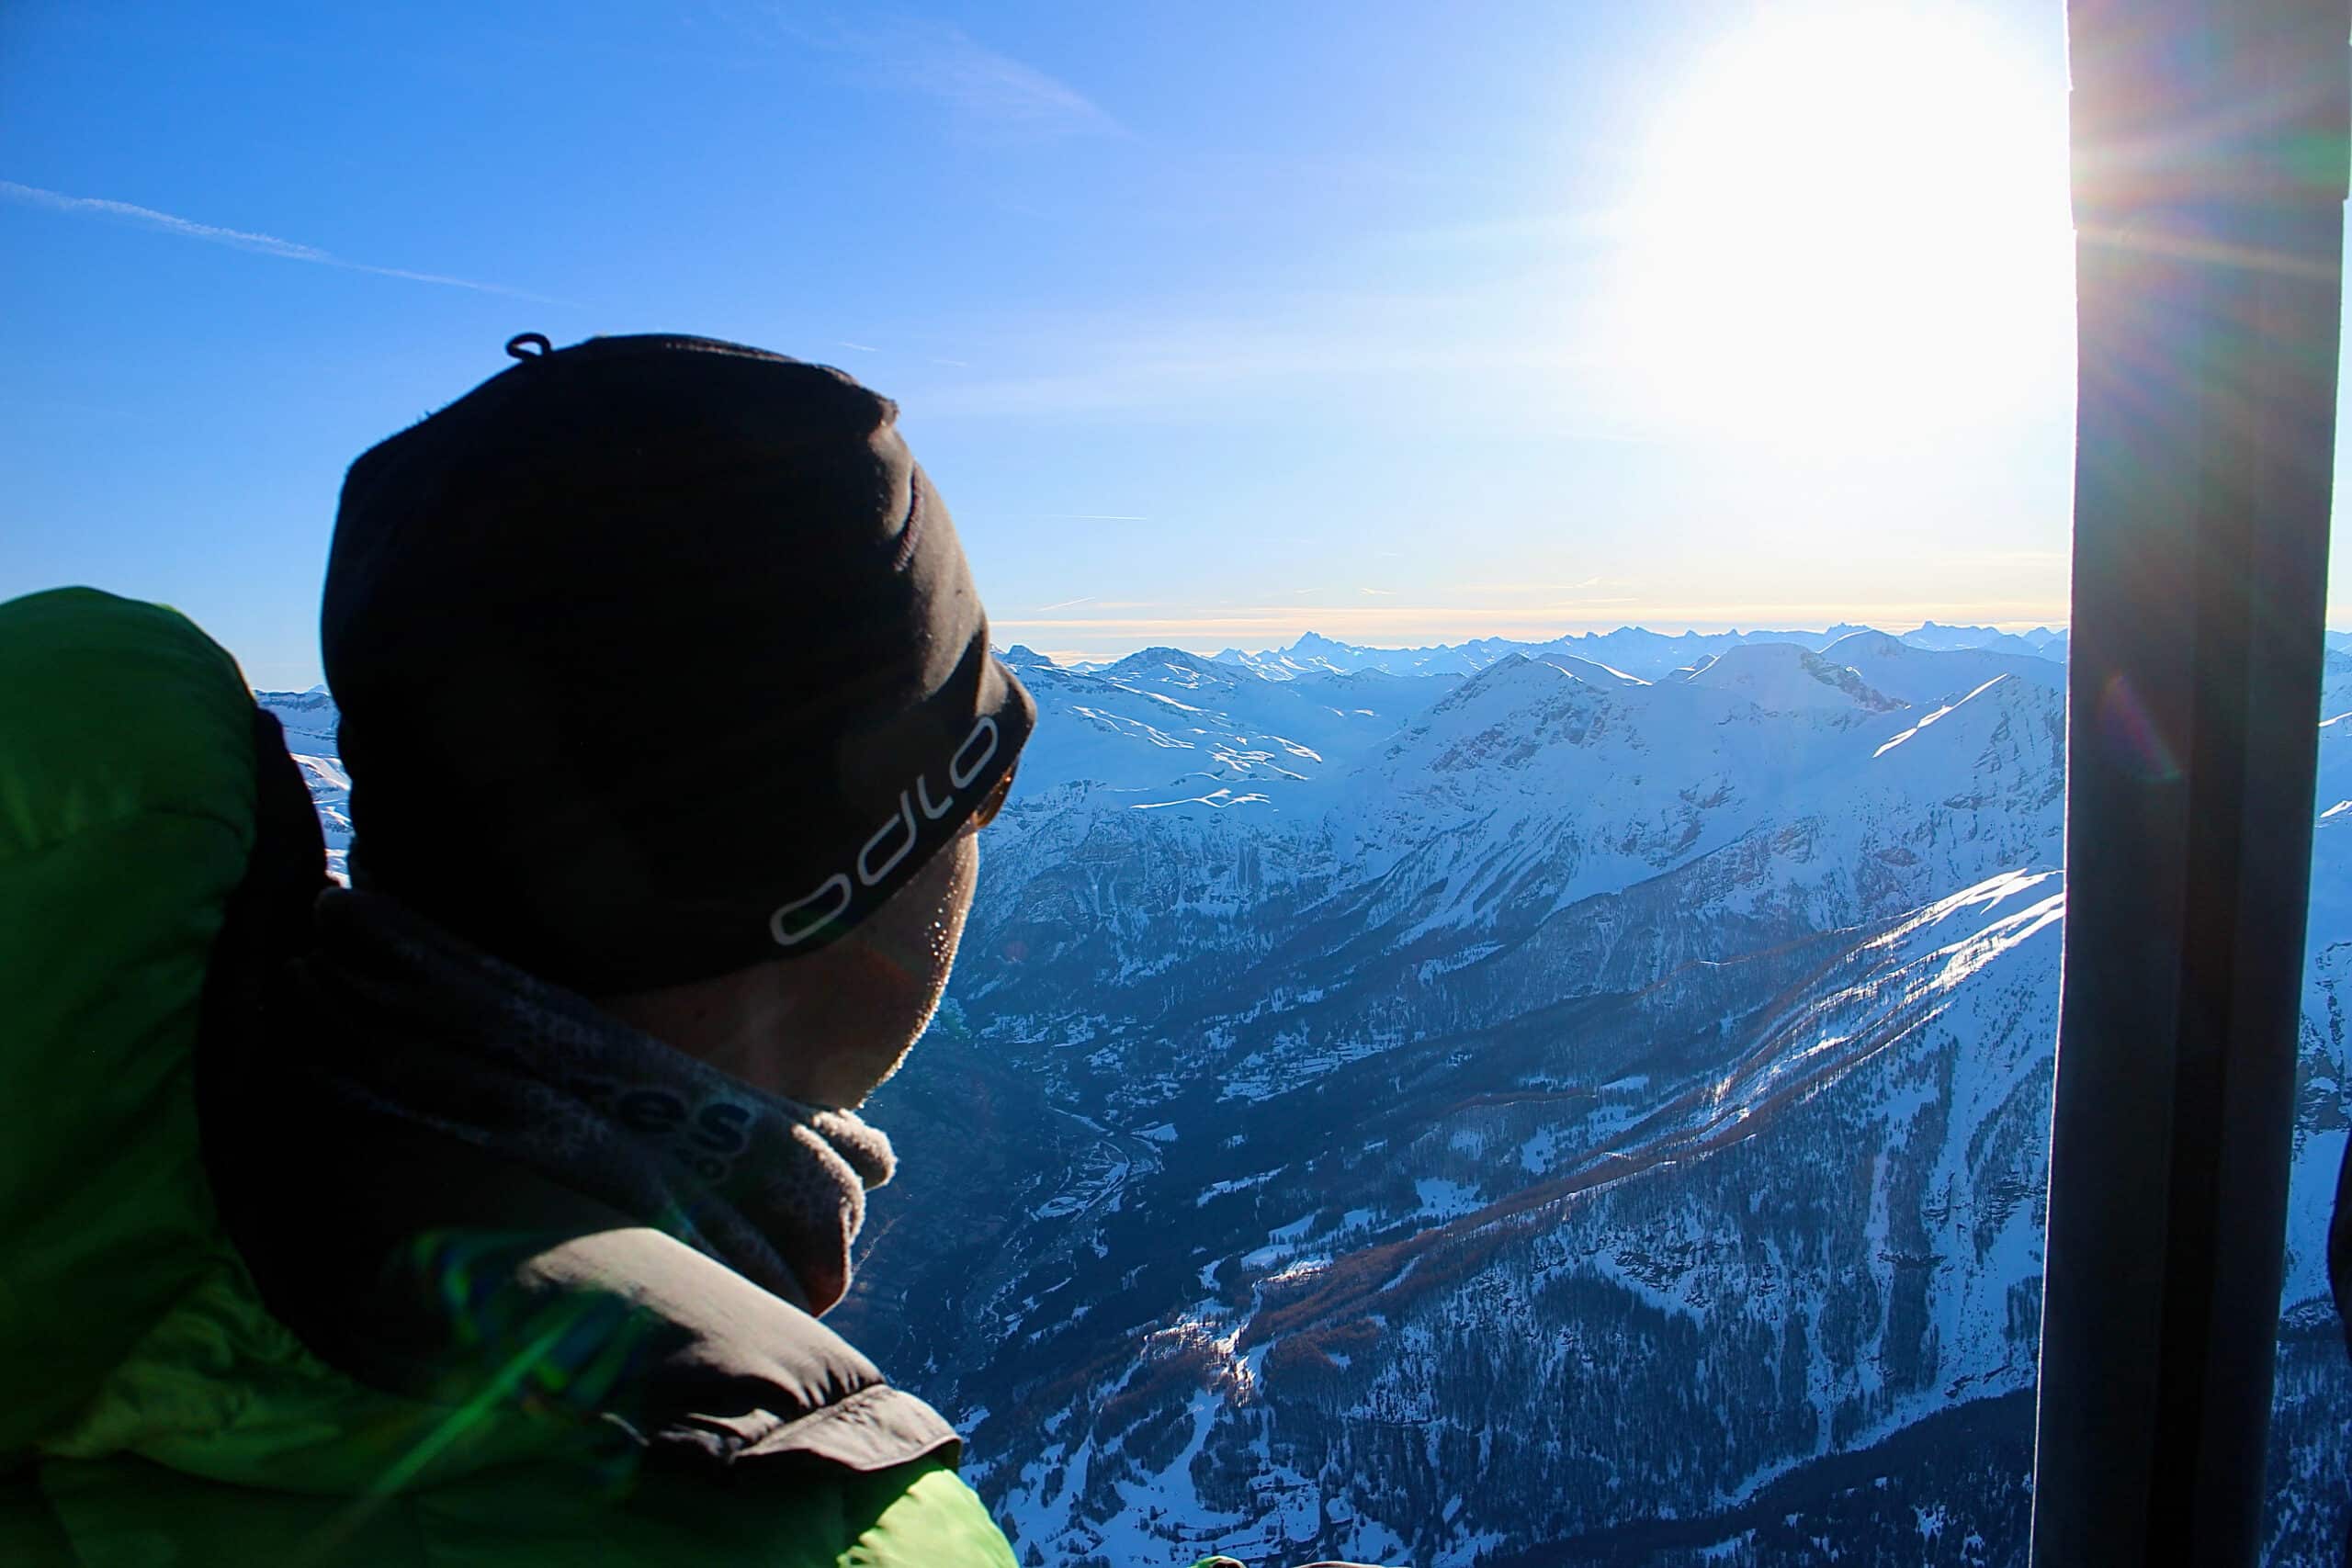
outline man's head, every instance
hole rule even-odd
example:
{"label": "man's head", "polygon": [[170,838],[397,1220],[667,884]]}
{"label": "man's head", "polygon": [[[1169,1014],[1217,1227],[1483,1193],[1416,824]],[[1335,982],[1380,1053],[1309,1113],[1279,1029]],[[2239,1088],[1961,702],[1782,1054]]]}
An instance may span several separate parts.
{"label": "man's head", "polygon": [[[970,824],[1005,783],[1035,715],[1026,693],[988,649],[987,624],[946,509],[894,429],[895,406],[836,371],[706,339],[609,338],[530,357],[358,459],[346,481],[328,572],[322,636],[353,786],[354,880],[393,894],[495,954],[592,996],[639,998],[764,970],[786,991],[828,993],[854,970],[872,1004],[884,983],[864,955],[902,945],[887,934],[914,903],[930,931],[941,895],[969,900]],[[929,963],[901,975],[909,1015],[917,1029],[936,994]]]}

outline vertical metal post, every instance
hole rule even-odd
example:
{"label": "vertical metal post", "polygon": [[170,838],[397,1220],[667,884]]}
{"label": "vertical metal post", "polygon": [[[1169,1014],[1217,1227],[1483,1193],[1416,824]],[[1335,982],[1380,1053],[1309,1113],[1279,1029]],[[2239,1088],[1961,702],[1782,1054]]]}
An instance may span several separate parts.
{"label": "vertical metal post", "polygon": [[2054,1102],[2031,1561],[2040,1568],[2143,1563],[2252,1564],[2258,1541],[2279,1291],[2309,864],[2334,438],[2347,130],[2347,0],[2070,0],[2079,366],[2066,840],[2068,912]]}

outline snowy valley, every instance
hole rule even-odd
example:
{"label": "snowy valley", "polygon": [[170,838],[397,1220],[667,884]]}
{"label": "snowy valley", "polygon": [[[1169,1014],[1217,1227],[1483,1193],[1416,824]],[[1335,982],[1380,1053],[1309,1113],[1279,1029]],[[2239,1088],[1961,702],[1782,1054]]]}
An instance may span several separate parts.
{"label": "snowy valley", "polygon": [[[1286,649],[1204,657],[1165,649],[1079,668],[1009,649],[1043,716],[1007,809],[985,837],[982,888],[947,1007],[869,1113],[899,1148],[900,1179],[872,1200],[857,1286],[835,1325],[967,1431],[967,1471],[1033,1564],[1179,1564],[1218,1550],[1257,1565],[1333,1558],[1430,1564],[2022,1561],[2048,1118],[2062,930],[2065,636],[1933,626],[1672,637],[1646,632],[1394,651],[1306,637]],[[2268,1562],[2333,1562],[2352,1493],[2352,1384],[2321,1255],[2346,1122],[2345,1011],[2352,953],[2352,657],[2328,659]],[[330,702],[271,694],[339,853],[349,840]]]}

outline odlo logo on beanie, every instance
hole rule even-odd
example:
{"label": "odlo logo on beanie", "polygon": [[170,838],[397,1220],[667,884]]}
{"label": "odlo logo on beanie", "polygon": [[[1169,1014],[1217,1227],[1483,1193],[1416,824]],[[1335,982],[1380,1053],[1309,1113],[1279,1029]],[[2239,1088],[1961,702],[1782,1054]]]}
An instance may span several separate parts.
{"label": "odlo logo on beanie", "polygon": [[[944,799],[933,804],[925,773],[899,794],[898,810],[863,844],[850,870],[831,874],[812,893],[777,908],[769,919],[769,930],[779,946],[794,947],[822,932],[849,911],[857,886],[876,887],[913,851],[921,837],[918,811],[922,822],[936,822],[953,811],[959,793],[973,783],[1001,750],[1001,732],[995,717],[983,714],[946,764],[950,788]],[[877,862],[876,858],[888,845],[888,853]]]}

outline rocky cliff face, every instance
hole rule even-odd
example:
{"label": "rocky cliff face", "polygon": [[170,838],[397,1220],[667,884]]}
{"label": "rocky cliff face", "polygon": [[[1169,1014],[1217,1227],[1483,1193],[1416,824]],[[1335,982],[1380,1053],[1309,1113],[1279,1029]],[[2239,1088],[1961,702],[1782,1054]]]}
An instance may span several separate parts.
{"label": "rocky cliff face", "polygon": [[[1747,641],[1650,678],[1560,649],[1487,649],[1440,673],[1387,674],[1371,659],[1200,658],[1163,649],[1081,673],[1014,653],[1046,715],[1011,806],[985,840],[983,887],[948,1008],[872,1112],[900,1147],[901,1179],[873,1201],[858,1287],[836,1322],[967,1429],[970,1475],[1033,1562],[1158,1563],[1218,1550],[1268,1563],[1330,1556],[1419,1563],[1770,1562],[1847,1560],[2010,1563],[2022,1555],[2060,935],[2064,666],[2029,651],[1932,648],[1862,631],[1824,647]],[[2274,1562],[2321,1562],[2340,1510],[2352,1396],[2319,1256],[2346,1125],[2342,986],[2352,970],[2352,753],[2326,728],[2278,1443]],[[2329,705],[2352,707],[2352,660]]]}

